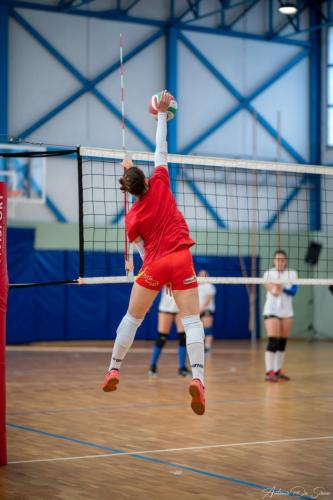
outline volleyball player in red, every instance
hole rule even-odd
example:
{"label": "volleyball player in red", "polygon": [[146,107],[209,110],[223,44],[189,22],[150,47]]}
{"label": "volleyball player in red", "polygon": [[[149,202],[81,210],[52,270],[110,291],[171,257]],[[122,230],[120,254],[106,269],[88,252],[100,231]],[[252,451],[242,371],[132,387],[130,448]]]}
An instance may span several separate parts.
{"label": "volleyball player in red", "polygon": [[188,227],[182,214],[177,208],[175,199],[171,191],[167,162],[167,112],[172,96],[164,90],[160,102],[156,104],[158,112],[155,159],[155,172],[149,180],[145,177],[144,173],[129,160],[124,160],[123,165],[126,170],[120,181],[122,191],[128,192],[138,198],[126,216],[125,224],[129,241],[135,243],[143,260],[142,267],[133,286],[127,312],[118,327],[108,372],[102,385],[103,390],[107,392],[115,390],[119,382],[119,368],[133,341],[137,330],[159,291],[165,285],[170,285],[181,316],[186,336],[186,346],[192,370],[193,379],[189,387],[189,391],[192,398],[191,407],[195,413],[202,415],[205,410],[204,385],[204,331],[200,316],[197,281],[189,248],[196,243],[190,237]]}

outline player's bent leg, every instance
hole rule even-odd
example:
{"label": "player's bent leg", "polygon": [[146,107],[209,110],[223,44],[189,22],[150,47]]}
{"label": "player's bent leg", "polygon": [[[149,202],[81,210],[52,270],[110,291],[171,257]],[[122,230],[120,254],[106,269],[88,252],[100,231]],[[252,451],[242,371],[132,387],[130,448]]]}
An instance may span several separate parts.
{"label": "player's bent leg", "polygon": [[196,286],[192,288],[179,290],[177,289],[173,289],[173,294],[178,308],[180,312],[179,313],[180,317],[195,315],[195,314],[199,315],[199,303],[198,290]]}
{"label": "player's bent leg", "polygon": [[139,283],[134,283],[132,289],[128,308],[128,312],[135,318],[144,318],[160,289],[154,290],[150,289],[138,284]]}
{"label": "player's bent leg", "polygon": [[191,407],[194,412],[200,415],[204,413],[205,409],[204,386],[204,331],[202,323],[200,319],[199,310],[199,303],[198,292],[197,287],[184,290],[173,290],[175,300],[180,312],[186,336],[186,340],[187,350],[192,370],[193,379],[189,387],[189,391],[192,398]]}
{"label": "player's bent leg", "polygon": [[191,407],[196,414],[202,415],[205,410],[204,385],[204,333],[202,323],[198,314],[196,315],[186,316],[182,319],[186,335],[187,350],[191,366],[193,379],[189,388],[190,395],[192,396]]}
{"label": "player's bent leg", "polygon": [[111,360],[108,373],[107,373],[102,385],[102,389],[106,392],[114,391],[119,382],[119,371],[121,364],[132,344],[137,330],[142,322],[147,311],[158,292],[146,289],[135,283],[133,286],[128,310],[126,314],[123,318],[118,327],[115,341],[111,357]]}

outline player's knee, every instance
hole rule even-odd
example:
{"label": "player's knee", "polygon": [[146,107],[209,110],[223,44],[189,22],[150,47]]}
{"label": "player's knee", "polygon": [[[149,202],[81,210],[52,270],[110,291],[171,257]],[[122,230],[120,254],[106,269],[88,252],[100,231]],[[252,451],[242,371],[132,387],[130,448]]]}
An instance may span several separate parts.
{"label": "player's knee", "polygon": [[189,344],[196,343],[204,341],[204,331],[202,323],[200,319],[199,315],[192,315],[190,316],[186,316],[182,318],[182,320],[186,335],[186,343]]}
{"label": "player's knee", "polygon": [[136,332],[138,328],[142,323],[143,319],[139,319],[134,317],[127,312],[120,323],[117,329],[117,333],[116,340],[118,343],[124,347],[130,347],[134,339]]}
{"label": "player's knee", "polygon": [[186,347],[186,337],[185,332],[180,332],[178,333],[179,337],[179,346],[182,347]]}
{"label": "player's knee", "polygon": [[267,346],[266,350],[274,353],[278,350],[279,342],[279,338],[273,337],[269,337]]}
{"label": "player's knee", "polygon": [[167,334],[158,333],[158,338],[156,340],[156,346],[162,350],[167,340]]}
{"label": "player's knee", "polygon": [[279,341],[277,350],[282,352],[285,351],[287,342],[287,338],[279,338],[278,341]]}

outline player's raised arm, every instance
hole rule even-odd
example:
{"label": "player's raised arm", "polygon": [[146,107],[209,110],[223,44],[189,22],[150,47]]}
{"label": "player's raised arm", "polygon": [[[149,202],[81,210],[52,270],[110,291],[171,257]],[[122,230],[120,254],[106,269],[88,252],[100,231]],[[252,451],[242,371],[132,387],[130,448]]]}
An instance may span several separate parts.
{"label": "player's raised arm", "polygon": [[164,91],[159,102],[155,101],[155,105],[158,112],[158,116],[156,136],[155,163],[155,168],[161,166],[165,166],[167,169],[167,156],[168,152],[167,145],[167,112],[172,98],[171,94],[166,91]]}

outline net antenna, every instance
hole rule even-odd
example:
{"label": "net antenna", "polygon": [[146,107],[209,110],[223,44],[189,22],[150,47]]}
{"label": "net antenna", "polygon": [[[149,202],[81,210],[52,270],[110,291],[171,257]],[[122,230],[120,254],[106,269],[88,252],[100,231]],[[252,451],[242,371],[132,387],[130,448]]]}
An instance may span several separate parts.
{"label": "net antenna", "polygon": [[[124,89],[124,70],[123,55],[124,39],[122,33],[120,33],[119,41],[120,61],[120,76],[121,98],[122,130],[122,150],[124,151],[125,155],[124,159],[131,159],[130,154],[126,151],[125,128],[125,112]],[[125,267],[127,276],[132,277],[134,276],[133,257],[133,245],[131,245],[128,239],[126,232],[126,228],[124,228],[125,234],[125,239],[124,237],[125,245]],[[125,191],[124,194],[124,216],[125,218],[129,210],[131,201],[130,194]]]}
{"label": "net antenna", "polygon": [[[277,172],[276,177],[276,201],[277,205],[276,210],[277,215],[276,232],[276,250],[281,248],[281,213],[280,209],[281,195],[281,180],[279,172]],[[282,149],[281,138],[282,128],[281,111],[277,110],[277,139],[276,143],[277,149],[277,162],[282,162]]]}
{"label": "net antenna", "polygon": [[[257,239],[258,217],[258,174],[257,170],[254,170],[252,175],[253,179],[252,199],[251,210],[252,216],[250,222],[252,226],[251,233],[250,249],[251,253],[251,277],[254,278],[257,276]],[[249,329],[251,333],[251,340],[254,345],[256,341],[257,321],[256,311],[257,295],[257,287],[255,284],[251,284],[248,289],[250,309],[249,320]],[[253,116],[253,161],[257,160],[257,146],[258,142],[257,137],[257,133],[258,123],[256,111],[254,109]]]}

